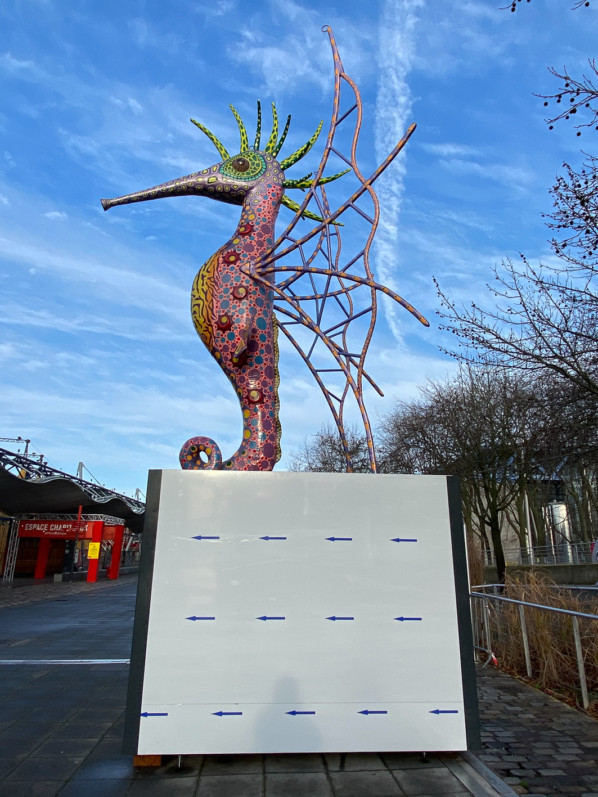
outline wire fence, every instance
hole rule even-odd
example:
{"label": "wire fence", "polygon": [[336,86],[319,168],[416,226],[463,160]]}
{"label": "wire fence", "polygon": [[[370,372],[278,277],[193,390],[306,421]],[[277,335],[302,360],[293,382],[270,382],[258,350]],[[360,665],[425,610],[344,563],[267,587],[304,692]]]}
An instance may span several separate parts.
{"label": "wire fence", "polygon": [[539,681],[541,686],[551,685],[557,688],[562,687],[578,692],[584,709],[588,709],[591,703],[590,694],[598,689],[598,615],[510,598],[492,592],[482,591],[477,587],[470,594],[475,648],[484,660],[484,666],[500,660],[511,670],[524,673],[531,679]]}
{"label": "wire fence", "polygon": [[[557,544],[529,547],[507,547],[503,549],[506,562],[509,565],[519,564],[528,565],[541,565],[598,563],[598,543],[590,542],[565,542]],[[486,564],[492,565],[496,564],[494,552],[490,550],[486,550]]]}

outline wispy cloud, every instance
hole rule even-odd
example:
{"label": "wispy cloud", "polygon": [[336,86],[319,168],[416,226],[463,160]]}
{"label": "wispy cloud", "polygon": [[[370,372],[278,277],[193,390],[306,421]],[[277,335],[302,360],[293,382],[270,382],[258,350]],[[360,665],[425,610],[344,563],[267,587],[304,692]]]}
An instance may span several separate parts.
{"label": "wispy cloud", "polygon": [[[249,22],[241,27],[240,37],[227,48],[228,55],[235,63],[244,65],[254,74],[259,75],[266,90],[277,98],[291,92],[296,95],[301,92],[311,94],[315,85],[323,97],[329,89],[331,70],[330,52],[322,28],[324,23],[331,25],[336,36],[344,41],[344,56],[354,78],[359,80],[366,73],[370,73],[373,67],[372,51],[374,31],[369,15],[353,20],[332,8],[327,8],[324,17],[321,8],[291,0],[268,0],[269,13],[254,13]],[[272,36],[272,24],[277,36]]]}
{"label": "wispy cloud", "polygon": [[[421,72],[434,76],[443,81],[459,70],[465,70],[463,74],[469,74],[473,68],[483,73],[491,70],[494,59],[501,59],[503,64],[514,59],[513,51],[519,44],[524,44],[529,33],[520,25],[513,25],[512,14],[501,12],[497,4],[486,5],[476,2],[464,2],[459,4],[458,13],[437,13],[436,9],[431,9],[434,19],[421,30],[420,47],[415,58],[414,67]],[[534,35],[542,36],[542,30],[537,30]]]}
{"label": "wispy cloud", "polygon": [[[93,227],[77,209],[47,211],[47,199],[14,190],[5,211],[0,216],[0,258],[3,274],[13,274],[15,301],[13,306],[5,289],[2,324],[57,329],[73,334],[83,330],[107,333],[131,339],[166,339],[187,330],[187,319],[182,311],[188,307],[188,285],[199,264],[179,252],[175,267],[165,267],[164,262],[173,259],[154,243],[141,243],[135,249],[120,240],[120,234],[110,226]],[[20,281],[25,270],[35,282],[26,288],[30,296],[27,313],[23,314],[17,296],[25,288]],[[57,308],[61,305],[70,305],[68,314]],[[33,226],[30,218],[38,216],[39,222]],[[123,324],[123,310],[128,314]]]}
{"label": "wispy cloud", "polygon": [[328,76],[325,68],[322,44],[304,31],[291,34],[286,34],[278,44],[272,44],[270,37],[263,36],[251,28],[242,28],[239,42],[229,47],[229,56],[239,64],[244,64],[253,71],[259,72],[265,89],[272,96],[284,95],[298,85],[314,84],[323,92],[328,86]]}
{"label": "wispy cloud", "polygon": [[[58,106],[76,113],[75,121],[68,117],[69,125],[59,125],[54,130],[70,158],[84,168],[101,175],[107,184],[116,185],[136,178],[153,184],[163,168],[164,179],[170,179],[167,169],[176,161],[185,164],[185,174],[211,163],[213,156],[210,143],[188,122],[195,104],[178,89],[140,83],[134,85],[108,79],[99,74],[93,82],[81,73],[70,71],[51,61],[43,64],[27,59],[18,59],[6,52],[0,59],[0,71],[8,72],[16,84],[32,84],[47,97],[58,98]],[[201,120],[213,128],[215,119],[220,119],[226,108],[211,110]],[[20,112],[29,116],[38,114],[28,101],[17,105]]]}
{"label": "wispy cloud", "polygon": [[[577,144],[568,131],[545,132],[542,105],[533,106],[532,92],[550,88],[546,65],[565,63],[582,71],[595,44],[586,14],[570,13],[562,2],[525,3],[517,16],[480,0],[386,0],[365,4],[359,0],[271,0],[250,4],[235,0],[171,3],[113,3],[107,15],[101,4],[77,3],[77,12],[65,16],[57,2],[17,0],[0,5],[0,71],[5,109],[0,112],[0,284],[2,299],[0,358],[5,385],[0,404],[5,435],[32,437],[54,464],[73,470],[80,458],[111,487],[144,486],[148,467],[176,467],[179,445],[193,434],[210,434],[228,456],[241,442],[241,414],[233,388],[195,333],[189,314],[189,290],[198,267],[229,238],[239,210],[195,196],[121,207],[104,214],[98,198],[140,190],[220,161],[211,143],[189,121],[190,115],[207,125],[230,150],[239,142],[237,128],[227,106],[232,102],[252,129],[255,122],[255,99],[263,100],[264,130],[270,131],[269,100],[275,100],[281,114],[294,114],[285,154],[302,145],[332,109],[332,60],[323,24],[332,26],[346,71],[358,84],[363,100],[363,129],[357,155],[365,175],[386,157],[412,121],[418,121],[417,133],[377,187],[383,212],[378,246],[371,258],[373,271],[431,319],[429,330],[383,297],[366,368],[387,394],[382,400],[365,387],[371,421],[397,397],[410,398],[424,379],[443,375],[452,364],[434,349],[440,338],[432,273],[455,301],[481,300],[493,266],[520,250],[543,254],[547,235],[539,214],[551,204],[546,193],[562,160],[569,160]],[[282,343],[280,362],[284,457],[331,416],[326,401],[293,348]],[[343,231],[343,257],[361,245],[365,221],[349,211]],[[344,202],[354,187],[349,176],[329,185],[330,202]],[[299,176],[316,167],[326,134],[289,176]],[[290,220],[292,211],[281,209],[280,228]],[[343,169],[331,159],[328,174]],[[359,418],[348,408],[348,423]]]}
{"label": "wispy cloud", "polygon": [[16,58],[9,52],[4,52],[0,57],[0,68],[13,73],[17,73],[30,72],[36,69],[34,61],[27,59],[20,59]]}
{"label": "wispy cloud", "polygon": [[437,143],[424,142],[418,144],[419,148],[441,158],[455,158],[476,157],[480,155],[480,148],[460,143],[443,142]]}
{"label": "wispy cloud", "polygon": [[489,162],[483,163],[468,159],[454,157],[440,160],[440,165],[452,172],[462,175],[473,175],[486,180],[492,180],[507,186],[513,191],[525,192],[535,183],[535,173],[526,164],[519,164]]}
{"label": "wispy cloud", "polygon": [[5,303],[0,320],[0,324],[23,329],[28,327],[53,333],[60,332],[79,337],[85,333],[131,341],[159,342],[186,339],[187,335],[180,333],[176,334],[171,325],[148,325],[147,320],[127,318],[126,323],[115,323],[114,316],[102,317],[94,317],[80,310],[74,311],[70,309],[67,315],[62,307],[51,310],[30,308],[25,315],[17,304]]}
{"label": "wispy cloud", "polygon": [[128,97],[124,100],[112,95],[108,98],[110,102],[122,109],[129,109],[135,114],[139,114],[143,111],[143,107],[138,101],[131,97]]}
{"label": "wispy cloud", "polygon": [[128,26],[132,34],[133,41],[141,48],[150,48],[164,52],[173,52],[180,51],[183,55],[185,52],[185,42],[183,36],[168,30],[163,27],[159,28],[149,22],[147,18],[137,17],[128,21]]}
{"label": "wispy cloud", "polygon": [[[409,124],[412,98],[407,79],[413,64],[419,11],[423,8],[423,0],[386,0],[381,14],[378,46],[380,77],[376,101],[376,119],[375,148],[378,162],[384,160],[402,136]],[[397,249],[399,229],[399,216],[404,188],[405,166],[404,151],[378,181],[376,187],[382,210],[376,240],[377,267],[379,280],[392,287],[401,294],[400,281],[396,279]],[[402,339],[401,325],[395,307],[386,307],[386,318],[397,341]]]}
{"label": "wispy cloud", "polygon": [[238,0],[216,0],[212,2],[199,4],[195,3],[191,4],[189,9],[192,13],[204,15],[208,19],[225,15],[236,10],[238,6]]}

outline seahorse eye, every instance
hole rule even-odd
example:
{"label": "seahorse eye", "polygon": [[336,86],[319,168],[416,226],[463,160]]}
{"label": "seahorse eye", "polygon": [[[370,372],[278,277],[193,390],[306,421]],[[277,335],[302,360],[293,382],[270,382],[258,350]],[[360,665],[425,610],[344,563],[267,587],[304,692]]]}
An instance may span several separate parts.
{"label": "seahorse eye", "polygon": [[219,169],[220,173],[237,181],[253,181],[259,178],[266,170],[266,164],[262,156],[256,152],[242,152],[237,155],[223,162]]}

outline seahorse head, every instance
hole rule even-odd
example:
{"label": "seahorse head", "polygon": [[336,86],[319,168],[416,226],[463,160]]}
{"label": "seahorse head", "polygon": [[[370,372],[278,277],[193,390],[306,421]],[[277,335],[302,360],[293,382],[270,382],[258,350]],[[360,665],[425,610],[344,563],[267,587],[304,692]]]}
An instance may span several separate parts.
{"label": "seahorse head", "polygon": [[[254,143],[250,145],[244,123],[234,107],[230,106],[238,125],[240,136],[240,145],[238,153],[231,156],[223,144],[207,127],[195,120],[190,120],[211,140],[223,160],[207,168],[153,187],[112,199],[101,199],[104,210],[117,205],[181,195],[202,195],[231,204],[242,205],[250,194],[265,182],[279,186],[283,189],[306,189],[312,185],[311,174],[295,180],[285,180],[285,170],[305,156],[315,143],[322,129],[321,121],[314,134],[307,142],[288,157],[279,160],[278,155],[286,138],[292,117],[288,116],[284,129],[280,138],[276,106],[272,103],[273,122],[271,134],[265,146],[261,149],[261,106],[258,100],[257,128]],[[300,207],[281,191],[281,203],[296,211]],[[344,171],[338,174],[316,180],[318,185],[329,182],[347,173]],[[304,209],[302,216],[321,221],[320,217]]]}

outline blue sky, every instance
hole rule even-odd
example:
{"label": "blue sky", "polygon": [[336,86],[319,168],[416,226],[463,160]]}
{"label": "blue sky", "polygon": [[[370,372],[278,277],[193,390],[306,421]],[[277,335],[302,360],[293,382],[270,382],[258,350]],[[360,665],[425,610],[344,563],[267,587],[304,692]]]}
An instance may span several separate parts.
{"label": "blue sky", "polygon": [[[548,192],[563,160],[579,163],[579,149],[593,133],[579,139],[565,126],[548,132],[541,101],[532,96],[555,88],[548,65],[580,72],[595,51],[597,15],[593,7],[573,12],[569,0],[533,0],[512,13],[499,9],[506,1],[389,0],[316,2],[158,1],[6,0],[0,7],[0,220],[2,437],[27,436],[54,466],[73,472],[81,460],[106,486],[127,492],[145,488],[148,468],[177,468],[180,444],[195,433],[213,436],[227,457],[240,444],[241,414],[233,390],[194,332],[189,313],[190,286],[197,269],[231,234],[239,216],[236,208],[193,196],[102,210],[99,199],[142,189],[206,167],[220,159],[212,145],[188,120],[192,116],[205,124],[233,150],[239,137],[228,104],[237,106],[252,133],[256,99],[293,115],[287,153],[309,138],[321,118],[329,124],[333,83],[332,58],[322,24],[332,25],[346,71],[360,86],[364,107],[364,126],[358,154],[363,173],[370,174],[413,120],[419,128],[377,189],[384,211],[373,261],[374,272],[428,316],[432,325],[426,330],[400,308],[383,305],[367,365],[386,397],[366,396],[371,419],[391,409],[395,399],[416,396],[417,384],[449,374],[455,365],[441,352],[433,274],[455,300],[480,299],[494,264],[523,250],[533,262],[551,255],[541,213],[551,210]],[[290,348],[283,347],[281,358],[281,408],[283,460],[328,419],[328,409],[306,367]],[[341,180],[334,186],[339,203],[345,198]],[[300,177],[307,171],[299,164],[288,177]],[[281,209],[280,222],[289,222],[290,210]]]}

